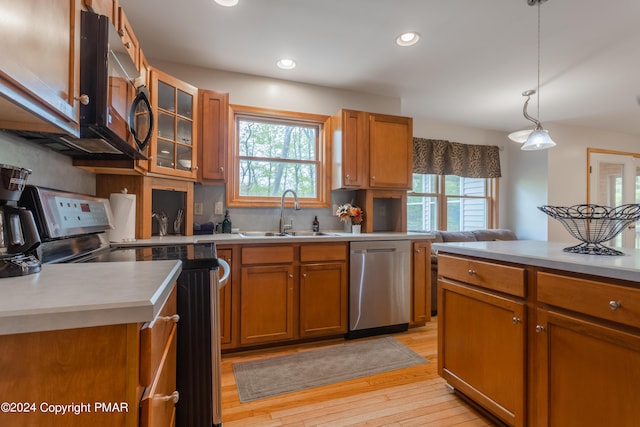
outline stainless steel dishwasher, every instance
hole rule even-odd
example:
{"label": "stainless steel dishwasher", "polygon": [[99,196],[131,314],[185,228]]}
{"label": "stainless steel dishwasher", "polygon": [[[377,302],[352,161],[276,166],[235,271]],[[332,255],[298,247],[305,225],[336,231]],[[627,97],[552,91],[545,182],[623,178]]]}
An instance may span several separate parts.
{"label": "stainless steel dishwasher", "polygon": [[355,338],[393,332],[406,331],[410,317],[410,243],[407,239],[402,241],[378,241],[350,242],[349,321],[349,330],[346,338]]}

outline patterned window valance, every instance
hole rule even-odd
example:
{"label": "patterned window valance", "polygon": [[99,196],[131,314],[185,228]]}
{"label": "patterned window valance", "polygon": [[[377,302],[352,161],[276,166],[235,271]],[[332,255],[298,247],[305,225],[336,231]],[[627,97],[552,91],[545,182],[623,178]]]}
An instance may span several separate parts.
{"label": "patterned window valance", "polygon": [[413,138],[413,172],[424,174],[454,175],[472,178],[497,178],[501,176],[499,153],[499,147],[495,146],[465,144],[441,140],[436,140],[420,138]]}

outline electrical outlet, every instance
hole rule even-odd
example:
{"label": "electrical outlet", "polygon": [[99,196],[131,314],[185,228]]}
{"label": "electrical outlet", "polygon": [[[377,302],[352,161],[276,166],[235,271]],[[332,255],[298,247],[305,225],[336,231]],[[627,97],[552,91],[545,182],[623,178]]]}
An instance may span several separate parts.
{"label": "electrical outlet", "polygon": [[197,215],[202,215],[203,213],[203,204],[202,202],[198,202],[194,204],[194,214]]}
{"label": "electrical outlet", "polygon": [[220,202],[216,202],[214,206],[214,214],[218,215],[222,215],[223,213],[223,203],[219,201]]}

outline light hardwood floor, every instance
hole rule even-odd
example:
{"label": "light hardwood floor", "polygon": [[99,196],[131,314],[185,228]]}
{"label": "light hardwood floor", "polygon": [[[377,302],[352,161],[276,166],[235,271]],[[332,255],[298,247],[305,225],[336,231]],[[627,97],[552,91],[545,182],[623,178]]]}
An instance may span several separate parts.
{"label": "light hardwood floor", "polygon": [[223,423],[225,427],[246,426],[326,426],[330,427],[349,426],[436,426],[440,427],[455,426],[463,427],[495,425],[447,388],[443,379],[437,375],[437,324],[435,319],[424,327],[411,329],[406,333],[391,334],[396,339],[427,359],[430,363],[385,373],[241,404],[238,397],[232,363],[274,356],[326,346],[344,345],[350,341],[337,339],[314,343],[223,355],[222,370]]}

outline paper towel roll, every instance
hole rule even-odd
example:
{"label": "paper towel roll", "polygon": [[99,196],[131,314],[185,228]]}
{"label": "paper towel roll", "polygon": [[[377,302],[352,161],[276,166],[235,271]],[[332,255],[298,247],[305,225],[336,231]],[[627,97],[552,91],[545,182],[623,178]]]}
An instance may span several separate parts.
{"label": "paper towel roll", "polygon": [[136,218],[136,195],[123,193],[112,193],[109,198],[114,220],[114,229],[109,231],[109,242],[130,242],[135,240]]}

